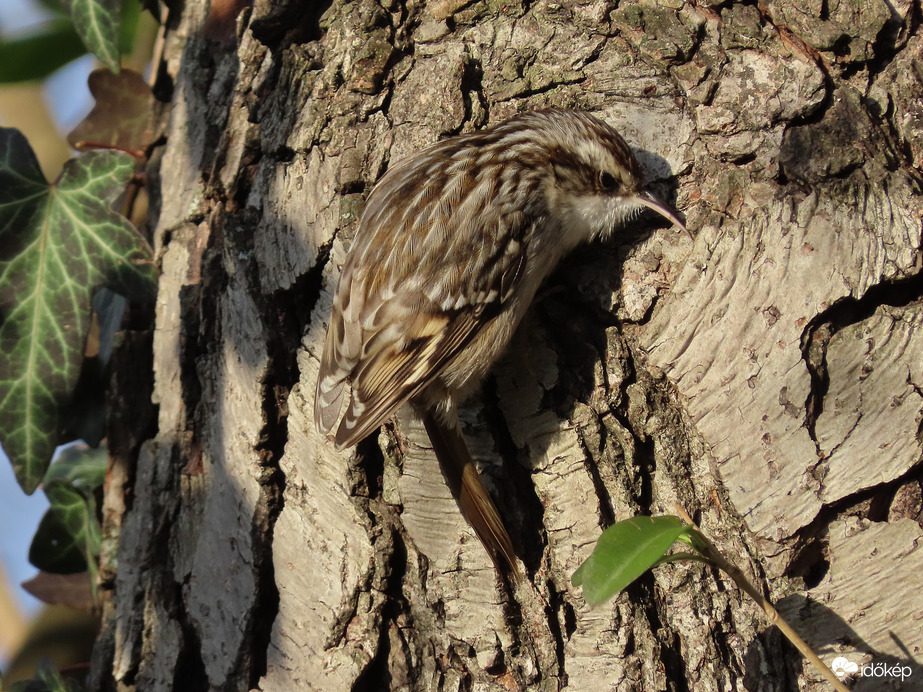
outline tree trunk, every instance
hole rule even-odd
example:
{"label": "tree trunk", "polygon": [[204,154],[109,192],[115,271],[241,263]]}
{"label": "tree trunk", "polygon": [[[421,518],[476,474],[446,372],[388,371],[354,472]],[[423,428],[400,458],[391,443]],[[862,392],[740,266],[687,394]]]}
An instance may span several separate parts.
{"label": "tree trunk", "polygon": [[[923,39],[916,34],[920,10],[908,1],[701,3],[406,1],[258,2],[238,19],[236,36],[204,38],[205,5],[191,0],[170,21],[158,93],[172,88],[165,144],[151,165],[152,227],[163,271],[153,336],[153,385],[138,373],[151,342],[141,333],[126,338],[114,379],[113,464],[106,495],[105,621],[92,668],[97,690],[273,690],[820,690],[828,687],[724,576],[693,562],[658,567],[610,603],[590,611],[569,579],[606,525],[632,515],[673,513],[676,503],[774,600],[823,659],[912,665],[921,648],[921,423],[923,403],[920,159],[923,154]],[[509,527],[527,575],[518,583],[503,582],[456,508],[419,423],[403,414],[377,437],[341,454],[313,426],[314,383],[333,291],[366,195],[388,165],[442,136],[471,131],[523,110],[552,105],[593,111],[614,125],[636,149],[652,178],[672,186],[695,240],[639,220],[636,234],[576,252],[548,283],[503,361],[463,412],[466,436]],[[865,676],[861,690],[891,682]]]}

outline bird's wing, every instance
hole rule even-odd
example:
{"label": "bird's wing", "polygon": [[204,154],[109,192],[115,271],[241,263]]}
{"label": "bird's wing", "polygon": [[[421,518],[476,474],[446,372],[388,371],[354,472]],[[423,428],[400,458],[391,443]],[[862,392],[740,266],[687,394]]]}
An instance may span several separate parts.
{"label": "bird's wing", "polygon": [[452,213],[417,215],[436,226],[395,235],[395,228],[379,224],[363,229],[346,262],[334,302],[317,385],[315,420],[320,431],[329,432],[338,418],[347,382],[351,383],[351,401],[335,435],[338,448],[354,444],[377,428],[404,403],[424,389],[486,324],[498,314],[515,291],[525,271],[526,230],[535,223],[519,210],[500,214],[482,213],[475,228],[467,227],[455,233]]}

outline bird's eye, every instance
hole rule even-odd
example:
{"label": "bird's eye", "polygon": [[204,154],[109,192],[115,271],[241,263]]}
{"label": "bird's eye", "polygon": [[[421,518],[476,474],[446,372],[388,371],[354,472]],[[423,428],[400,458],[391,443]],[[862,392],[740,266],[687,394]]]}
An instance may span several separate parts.
{"label": "bird's eye", "polygon": [[602,188],[607,191],[615,191],[619,186],[619,182],[612,174],[607,171],[601,171],[599,174],[599,181]]}

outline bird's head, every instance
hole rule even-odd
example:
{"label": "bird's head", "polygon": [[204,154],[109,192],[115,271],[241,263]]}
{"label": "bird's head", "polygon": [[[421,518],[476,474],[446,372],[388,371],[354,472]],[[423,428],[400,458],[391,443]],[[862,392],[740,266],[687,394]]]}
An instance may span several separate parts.
{"label": "bird's head", "polygon": [[557,218],[564,232],[573,236],[570,245],[613,232],[637,216],[645,207],[651,209],[688,234],[685,226],[674,209],[645,186],[643,169],[624,139],[608,124],[589,114],[577,111],[551,110],[528,114],[530,125],[540,134],[536,139],[544,144],[547,167],[545,193],[549,214]]}

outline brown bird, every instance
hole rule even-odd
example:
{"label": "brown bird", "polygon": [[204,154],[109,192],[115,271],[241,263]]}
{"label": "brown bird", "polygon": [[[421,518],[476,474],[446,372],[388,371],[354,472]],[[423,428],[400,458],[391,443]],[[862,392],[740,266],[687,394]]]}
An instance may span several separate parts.
{"label": "brown bird", "polygon": [[409,401],[422,419],[446,479],[464,515],[499,569],[520,574],[510,537],[479,476],[460,430],[456,407],[474,389],[506,347],[541,284],[563,256],[579,244],[614,232],[649,207],[685,231],[674,210],[643,187],[642,168],[622,137],[602,120],[582,112],[555,109],[522,114],[482,131],[446,139],[404,159],[388,171],[371,192],[341,274],[335,297],[316,389],[315,420],[319,431],[330,432],[339,418],[348,383],[352,386],[348,406],[334,436],[338,450],[358,443]]}

